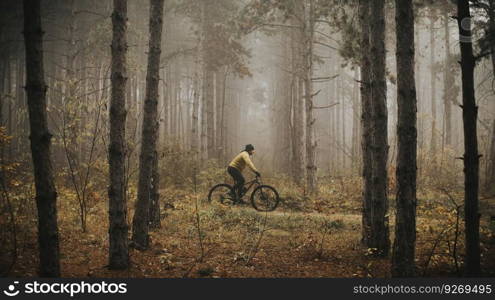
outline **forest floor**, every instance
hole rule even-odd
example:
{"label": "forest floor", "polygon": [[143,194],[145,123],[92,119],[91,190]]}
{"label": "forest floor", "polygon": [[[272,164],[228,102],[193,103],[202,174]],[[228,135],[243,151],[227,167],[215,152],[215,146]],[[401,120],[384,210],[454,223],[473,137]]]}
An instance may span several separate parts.
{"label": "forest floor", "polygon": [[[267,213],[258,212],[249,205],[230,207],[206,202],[204,193],[196,195],[177,189],[162,191],[162,227],[151,232],[151,248],[146,251],[131,250],[130,254],[132,265],[128,271],[111,271],[107,269],[108,240],[106,206],[104,199],[96,203],[88,215],[87,232],[82,234],[78,221],[78,214],[73,202],[59,201],[59,217],[62,275],[68,277],[211,277],[216,278],[237,277],[390,277],[390,258],[379,258],[360,243],[361,229],[361,212],[359,195],[347,195],[341,191],[324,190],[317,198],[295,198],[295,192],[282,190],[282,204],[276,211]],[[419,276],[458,276],[462,270],[462,261],[464,245],[463,220],[459,218],[459,230],[455,229],[457,215],[449,200],[440,197],[427,200],[419,198],[418,205],[416,262]],[[495,215],[495,199],[481,199],[482,222],[481,229],[482,263],[485,276],[495,276],[495,245],[494,228],[489,225],[489,216]],[[20,230],[19,258],[10,276],[28,277],[37,275],[37,242],[35,230]],[[390,224],[392,242],[394,234],[394,208],[391,200]],[[35,225],[36,219],[32,216],[31,224]]]}

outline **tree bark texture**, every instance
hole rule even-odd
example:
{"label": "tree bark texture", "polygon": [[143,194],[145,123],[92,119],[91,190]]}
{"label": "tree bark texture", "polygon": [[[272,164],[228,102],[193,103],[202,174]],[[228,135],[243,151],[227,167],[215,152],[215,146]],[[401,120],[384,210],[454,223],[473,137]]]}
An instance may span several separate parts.
{"label": "tree bark texture", "polygon": [[[200,79],[198,72],[199,71],[195,69],[193,77],[193,95],[192,114],[191,137],[191,150],[196,160],[198,158],[199,146],[200,144],[198,132],[199,126],[199,107],[201,94],[200,87],[201,86]],[[199,68],[200,64],[200,55],[199,50],[196,54],[196,67]],[[200,49],[199,45],[197,49]]]}
{"label": "tree bark texture", "polygon": [[108,193],[109,195],[109,267],[112,269],[125,269],[129,267],[128,236],[127,211],[125,183],[125,160],[126,156],[125,141],[125,125],[126,121],[125,100],[125,89],[127,81],[126,56],[127,50],[127,41],[126,37],[127,29],[127,0],[114,0],[114,10],[112,16],[113,37],[111,47],[112,62],[111,63],[111,88],[110,111],[110,127],[109,160],[110,184]]}
{"label": "tree bark texture", "polygon": [[465,180],[465,223],[466,267],[465,272],[467,276],[480,276],[480,255],[479,232],[479,205],[478,200],[479,178],[479,160],[477,136],[477,120],[478,108],[475,101],[474,78],[475,59],[473,53],[471,29],[471,20],[469,4],[469,0],[458,0],[458,14],[457,18],[460,38],[461,63],[462,77],[462,107],[464,139],[464,148],[465,152],[463,157]]}
{"label": "tree bark texture", "polygon": [[370,50],[370,36],[369,31],[370,9],[370,4],[368,0],[359,0],[359,13],[361,32],[360,42],[362,54],[360,63],[361,73],[361,125],[362,137],[361,141],[362,151],[362,174],[363,178],[362,219],[362,242],[367,245],[370,245],[371,233],[371,222],[372,216],[371,212],[372,200],[372,147],[373,141],[372,137],[371,102],[371,60],[368,54]]}
{"label": "tree bark texture", "polygon": [[[490,152],[488,156],[488,172],[486,182],[487,187],[486,188],[487,192],[491,195],[495,195],[495,120],[494,118],[492,128],[491,137]],[[491,37],[490,43],[491,47],[491,55],[492,71],[495,75],[495,0],[489,0],[489,22]]]}
{"label": "tree bark texture", "polygon": [[413,277],[415,273],[415,260],[416,220],[416,208],[417,148],[417,131],[416,127],[417,115],[417,105],[414,69],[415,61],[414,38],[414,13],[412,0],[396,0],[396,42],[397,76],[398,112],[397,135],[397,144],[398,148],[396,173],[397,181],[396,212],[395,237],[393,248],[392,265],[392,276],[397,277]]}
{"label": "tree bark texture", "polygon": [[149,212],[149,220],[150,228],[156,229],[161,227],[160,210],[160,196],[159,192],[160,184],[160,175],[158,161],[159,163],[159,156],[158,151],[154,150],[153,157],[151,175],[150,201]]}
{"label": "tree bark texture", "polygon": [[52,136],[48,129],[47,122],[46,94],[47,88],[44,77],[42,32],[40,6],[40,0],[24,0],[23,4],[24,16],[24,33],[26,64],[26,86],[29,116],[31,149],[34,171],[34,176],[38,217],[38,235],[40,266],[40,277],[60,277],[60,263],[59,236],[57,220],[57,194],[54,182],[52,163],[50,155],[51,138]]}
{"label": "tree bark texture", "polygon": [[158,131],[157,109],[158,103],[159,69],[160,65],[161,43],[163,20],[163,12],[164,0],[150,0],[150,19],[149,28],[150,34],[148,60],[147,74],[146,79],[146,92],[144,104],[144,108],[141,149],[139,161],[139,168],[138,191],[133,220],[132,239],[134,248],[142,250],[147,249],[149,245],[149,237],[148,233],[150,220],[149,211],[150,204],[152,197],[152,184],[158,186],[159,182],[152,182],[152,178],[158,181],[158,178],[153,178],[153,168],[157,169],[157,158],[155,161],[156,167],[153,160],[156,156],[156,143]]}
{"label": "tree bark texture", "polygon": [[[295,181],[299,184],[303,184],[303,179],[305,178],[304,165],[304,114],[303,83],[300,75],[303,62],[301,59],[301,52],[304,51],[300,43],[303,39],[303,32],[300,30],[294,30],[291,37],[293,68],[292,94],[293,100],[293,136],[292,140],[293,150],[293,171]],[[299,4],[297,10],[303,11]]]}
{"label": "tree bark texture", "polygon": [[431,83],[430,95],[431,107],[431,130],[430,151],[431,157],[435,162],[435,157],[437,149],[437,140],[436,136],[437,132],[436,125],[436,80],[435,57],[436,53],[435,32],[435,10],[432,8],[430,8],[430,63],[430,67]]}
{"label": "tree bark texture", "polygon": [[388,144],[387,126],[388,121],[387,110],[386,64],[385,55],[385,31],[384,0],[373,0],[371,3],[371,23],[370,30],[371,34],[370,39],[371,51],[372,87],[372,110],[373,128],[372,163],[373,167],[372,192],[372,222],[371,239],[369,244],[370,248],[375,248],[380,255],[387,256],[390,247],[388,221],[387,174]]}
{"label": "tree bark texture", "polygon": [[304,44],[305,48],[303,53],[304,69],[304,92],[306,120],[306,133],[305,137],[306,151],[306,181],[307,189],[311,194],[317,191],[316,174],[317,169],[316,164],[316,157],[315,153],[316,145],[314,141],[314,128],[315,120],[313,116],[313,86],[312,82],[313,68],[313,46],[314,24],[313,0],[309,0],[305,6],[305,14],[304,18],[305,24],[304,29]]}
{"label": "tree bark texture", "polygon": [[491,135],[490,149],[488,165],[488,173],[486,181],[487,183],[487,191],[490,195],[494,195],[495,193],[495,120],[491,123],[493,123]]}
{"label": "tree bark texture", "polygon": [[452,91],[455,84],[455,79],[451,71],[451,62],[452,64],[451,56],[452,58],[450,47],[450,34],[449,23],[450,17],[447,12],[443,16],[444,21],[445,49],[446,53],[445,63],[444,78],[444,119],[444,146],[451,147],[452,145],[452,98],[454,97],[454,93]]}

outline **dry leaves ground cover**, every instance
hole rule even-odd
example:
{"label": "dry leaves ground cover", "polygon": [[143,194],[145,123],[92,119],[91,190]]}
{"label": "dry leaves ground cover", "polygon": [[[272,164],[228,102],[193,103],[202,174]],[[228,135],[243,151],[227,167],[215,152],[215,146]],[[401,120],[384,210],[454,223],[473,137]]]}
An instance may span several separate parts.
{"label": "dry leaves ground cover", "polygon": [[[61,239],[62,275],[68,277],[272,277],[389,277],[389,259],[375,257],[372,249],[368,249],[360,243],[361,228],[359,180],[354,178],[343,178],[321,186],[319,196],[305,196],[303,191],[279,181],[270,182],[280,190],[283,204],[274,212],[266,213],[258,212],[248,205],[230,207],[206,201],[205,191],[195,193],[177,189],[162,189],[162,227],[151,232],[152,247],[146,251],[130,250],[132,267],[125,271],[111,271],[106,268],[108,243],[106,205],[103,196],[92,208],[88,216],[88,230],[83,234],[78,223],[78,215],[69,194],[61,193],[59,204],[59,223]],[[462,272],[463,254],[463,227],[462,212],[457,218],[457,211],[449,198],[441,193],[421,193],[418,201],[417,244],[417,266],[419,276],[456,276]],[[36,275],[37,259],[36,219],[31,209],[26,208],[24,214],[19,213],[19,245],[17,261],[10,275],[27,277]],[[481,203],[482,215],[481,237],[482,241],[482,263],[485,274],[493,276],[495,257],[494,225],[489,223],[489,216],[494,214],[495,199],[483,199]],[[393,241],[394,206],[391,200],[390,225],[391,237]],[[129,205],[131,221],[133,205]],[[449,195],[458,199],[463,199],[458,195]]]}

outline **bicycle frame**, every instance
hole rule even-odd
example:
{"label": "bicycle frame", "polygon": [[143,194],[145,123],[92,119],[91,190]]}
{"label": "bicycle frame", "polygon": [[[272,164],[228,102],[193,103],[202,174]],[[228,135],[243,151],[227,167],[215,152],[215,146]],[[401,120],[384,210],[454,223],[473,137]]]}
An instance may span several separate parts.
{"label": "bicycle frame", "polygon": [[261,185],[261,182],[259,177],[257,177],[251,181],[247,182],[244,183],[243,186],[244,187],[248,186],[245,191],[245,192],[241,194],[241,197],[247,194],[250,189],[255,185]]}

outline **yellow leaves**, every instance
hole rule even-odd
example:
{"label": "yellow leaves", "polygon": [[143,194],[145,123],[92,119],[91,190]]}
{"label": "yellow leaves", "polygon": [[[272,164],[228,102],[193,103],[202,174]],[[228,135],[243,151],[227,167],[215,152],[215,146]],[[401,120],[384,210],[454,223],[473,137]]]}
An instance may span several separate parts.
{"label": "yellow leaves", "polygon": [[378,249],[376,248],[367,248],[365,254],[365,256],[371,256],[375,255],[378,251]]}
{"label": "yellow leaves", "polygon": [[10,163],[12,164],[7,164],[2,166],[4,172],[10,172],[14,171],[18,168],[20,164],[18,163]]}
{"label": "yellow leaves", "polygon": [[160,264],[165,265],[169,267],[172,265],[172,261],[173,255],[170,253],[164,253],[158,257],[159,259]]}
{"label": "yellow leaves", "polygon": [[9,144],[12,137],[12,136],[7,134],[7,130],[5,126],[0,126],[0,146]]}
{"label": "yellow leaves", "polygon": [[21,181],[14,179],[13,178],[10,182],[10,185],[16,187],[21,185],[22,183]]}

